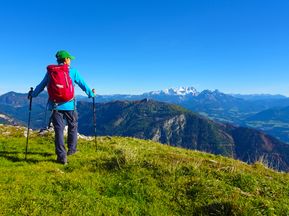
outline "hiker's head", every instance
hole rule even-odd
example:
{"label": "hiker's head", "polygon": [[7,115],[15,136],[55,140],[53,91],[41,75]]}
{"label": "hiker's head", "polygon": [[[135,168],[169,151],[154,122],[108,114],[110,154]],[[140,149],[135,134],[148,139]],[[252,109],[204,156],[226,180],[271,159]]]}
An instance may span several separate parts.
{"label": "hiker's head", "polygon": [[76,58],[72,56],[68,53],[68,52],[64,50],[61,50],[57,52],[56,55],[57,60],[58,64],[65,64],[70,65],[70,61]]}

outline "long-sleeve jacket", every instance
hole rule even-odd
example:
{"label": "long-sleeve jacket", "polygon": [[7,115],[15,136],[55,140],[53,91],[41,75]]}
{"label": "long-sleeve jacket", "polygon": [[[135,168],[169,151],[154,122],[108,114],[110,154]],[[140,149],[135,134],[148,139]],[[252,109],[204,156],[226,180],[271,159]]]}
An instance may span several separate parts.
{"label": "long-sleeve jacket", "polygon": [[[89,97],[93,97],[95,96],[91,89],[89,87],[84,80],[80,75],[76,69],[72,68],[70,68],[69,71],[70,78],[71,78],[73,83],[78,85],[88,96]],[[75,108],[75,99],[67,102],[56,104],[53,102],[49,100],[48,103],[50,111],[51,110],[74,110]],[[38,85],[32,93],[32,97],[37,97],[44,89],[47,85],[49,81],[49,75],[46,73],[45,77],[43,79],[39,85]]]}

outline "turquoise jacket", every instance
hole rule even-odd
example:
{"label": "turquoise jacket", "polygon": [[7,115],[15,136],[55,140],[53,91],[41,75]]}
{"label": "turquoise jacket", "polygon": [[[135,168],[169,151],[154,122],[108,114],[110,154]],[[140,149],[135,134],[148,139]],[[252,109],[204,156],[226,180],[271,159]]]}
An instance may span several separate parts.
{"label": "turquoise jacket", "polygon": [[[72,68],[69,69],[69,74],[71,78],[74,85],[76,84],[87,94],[89,98],[95,96],[91,89],[89,87],[85,82],[76,69]],[[75,110],[76,108],[76,99],[66,102],[57,104],[49,100],[48,102],[48,106],[50,110]],[[47,73],[46,74],[44,78],[41,82],[35,89],[32,93],[32,97],[37,97],[44,89],[47,85],[49,81],[49,77]]]}

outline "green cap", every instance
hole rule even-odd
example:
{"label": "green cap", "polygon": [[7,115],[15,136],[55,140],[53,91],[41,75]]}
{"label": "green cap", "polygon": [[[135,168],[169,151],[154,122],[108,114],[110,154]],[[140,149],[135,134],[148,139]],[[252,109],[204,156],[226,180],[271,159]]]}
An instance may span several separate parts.
{"label": "green cap", "polygon": [[63,50],[61,50],[56,53],[56,58],[59,59],[63,59],[68,58],[72,60],[76,58],[75,57],[70,55],[67,51]]}

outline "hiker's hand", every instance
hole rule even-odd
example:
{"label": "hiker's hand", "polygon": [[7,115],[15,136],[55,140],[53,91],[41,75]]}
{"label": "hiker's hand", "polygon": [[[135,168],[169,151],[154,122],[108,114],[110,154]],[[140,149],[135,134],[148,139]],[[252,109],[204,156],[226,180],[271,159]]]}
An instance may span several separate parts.
{"label": "hiker's hand", "polygon": [[94,89],[92,89],[92,91],[94,94],[95,97],[96,95],[96,90]]}

